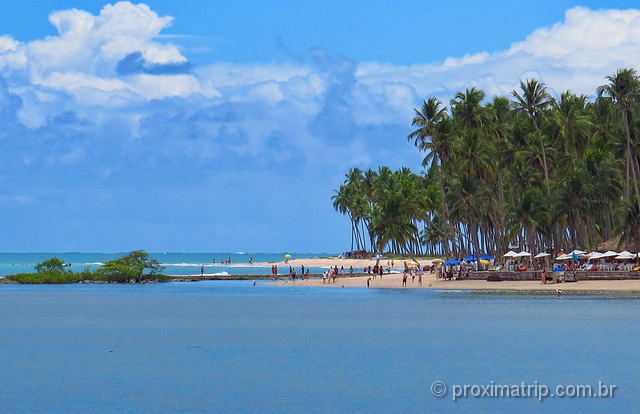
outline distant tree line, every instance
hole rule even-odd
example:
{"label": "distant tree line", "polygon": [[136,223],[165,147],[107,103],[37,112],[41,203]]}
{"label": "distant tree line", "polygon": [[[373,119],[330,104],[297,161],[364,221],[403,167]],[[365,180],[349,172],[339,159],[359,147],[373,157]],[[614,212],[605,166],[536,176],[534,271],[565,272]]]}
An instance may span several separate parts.
{"label": "distant tree line", "polygon": [[616,237],[622,244],[636,238],[640,227],[640,78],[634,69],[620,69],[598,88],[595,101],[568,91],[555,98],[548,91],[546,85],[536,80],[521,81],[510,97],[495,97],[486,101],[485,92],[474,87],[457,93],[447,106],[434,97],[429,97],[415,113],[412,124],[416,129],[407,137],[424,155],[422,175],[405,168],[395,171],[385,167],[363,171],[353,167],[332,198],[334,208],[351,220],[352,250],[368,249],[383,252],[459,256],[479,252],[504,253],[511,244],[535,252],[594,248],[600,243]]}
{"label": "distant tree line", "polygon": [[161,282],[168,281],[170,277],[159,273],[164,269],[157,260],[151,259],[148,253],[138,250],[120,258],[106,262],[102,267],[94,271],[87,268],[77,273],[69,269],[61,259],[54,257],[38,264],[35,267],[36,273],[24,273],[6,276],[6,279],[23,284],[58,284],[88,282],[123,283],[140,283],[144,281],[156,281]]}

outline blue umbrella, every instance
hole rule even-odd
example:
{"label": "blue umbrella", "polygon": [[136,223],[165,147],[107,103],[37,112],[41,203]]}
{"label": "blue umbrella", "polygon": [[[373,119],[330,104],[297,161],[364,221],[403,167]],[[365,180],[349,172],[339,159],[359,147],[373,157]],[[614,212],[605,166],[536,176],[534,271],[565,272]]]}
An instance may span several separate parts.
{"label": "blue umbrella", "polygon": [[460,264],[461,262],[460,260],[456,259],[450,259],[445,262],[442,264],[447,265]]}
{"label": "blue umbrella", "polygon": [[560,271],[564,271],[564,268],[560,267],[556,267],[558,268],[554,268],[552,271],[556,272]]}
{"label": "blue umbrella", "polygon": [[477,261],[478,260],[476,255],[474,254],[472,255],[471,255],[465,258],[464,260],[468,262],[475,261]]}
{"label": "blue umbrella", "polygon": [[487,254],[480,256],[480,259],[490,260],[495,259],[495,257],[491,255]]}

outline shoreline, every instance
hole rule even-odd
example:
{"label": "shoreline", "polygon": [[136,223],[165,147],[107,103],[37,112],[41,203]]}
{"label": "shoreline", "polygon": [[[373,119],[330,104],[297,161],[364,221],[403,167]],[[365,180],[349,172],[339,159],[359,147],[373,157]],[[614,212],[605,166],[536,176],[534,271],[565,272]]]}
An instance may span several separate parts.
{"label": "shoreline", "polygon": [[540,281],[508,281],[492,282],[484,280],[454,280],[448,281],[435,279],[435,274],[423,273],[423,285],[418,287],[418,276],[412,283],[410,275],[407,281],[407,287],[402,287],[402,273],[384,274],[382,279],[378,278],[374,279],[370,276],[360,276],[337,278],[335,283],[323,284],[322,279],[315,279],[290,281],[274,281],[269,284],[279,286],[308,286],[332,288],[339,287],[352,287],[367,288],[367,279],[371,277],[370,281],[370,288],[419,289],[459,290],[498,291],[531,292],[551,292],[556,293],[559,288],[563,292],[610,292],[617,291],[640,292],[640,280],[591,280],[585,281],[542,284]]}

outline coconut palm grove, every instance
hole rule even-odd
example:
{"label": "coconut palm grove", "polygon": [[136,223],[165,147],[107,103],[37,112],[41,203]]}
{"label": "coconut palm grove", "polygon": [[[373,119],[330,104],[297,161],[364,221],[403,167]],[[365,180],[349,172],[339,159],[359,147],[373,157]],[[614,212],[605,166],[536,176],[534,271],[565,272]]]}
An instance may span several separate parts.
{"label": "coconut palm grove", "polygon": [[472,88],[457,93],[448,105],[431,96],[415,112],[412,124],[414,130],[407,138],[424,156],[422,173],[418,174],[405,167],[395,171],[383,166],[377,170],[352,168],[332,198],[334,209],[350,218],[351,224],[351,249],[404,254],[422,254],[454,256],[477,253],[504,253],[511,245],[533,252],[569,250],[574,248],[591,249],[606,243],[638,249],[637,236],[640,226],[640,193],[638,184],[640,177],[640,78],[635,69],[624,68],[603,79],[603,84],[596,87],[595,100],[567,91],[556,97],[551,95],[545,84],[536,80],[521,81],[519,87],[508,96],[488,98],[482,90]]}

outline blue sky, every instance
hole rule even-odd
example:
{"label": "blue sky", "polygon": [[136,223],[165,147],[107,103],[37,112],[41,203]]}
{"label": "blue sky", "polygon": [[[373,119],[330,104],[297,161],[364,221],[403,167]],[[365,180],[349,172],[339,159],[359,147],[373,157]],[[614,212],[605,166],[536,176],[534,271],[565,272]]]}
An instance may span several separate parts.
{"label": "blue sky", "polygon": [[43,0],[36,2],[0,2],[0,171],[0,251],[125,251],[135,249],[151,251],[268,251],[339,252],[349,248],[349,223],[331,209],[331,197],[351,167],[408,166],[419,172],[421,156],[407,141],[413,108],[430,95],[447,102],[457,91],[476,85],[490,95],[508,95],[521,79],[538,78],[553,90],[592,94],[619,67],[634,67],[640,60],[640,13],[631,1],[447,1],[354,1],[348,2],[161,0],[138,3],[123,2]]}

